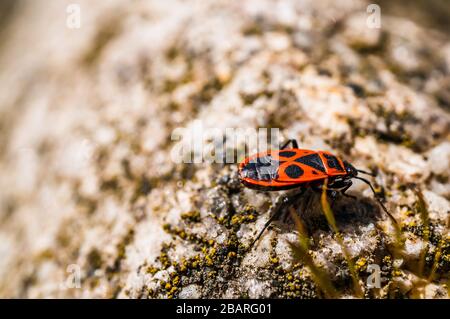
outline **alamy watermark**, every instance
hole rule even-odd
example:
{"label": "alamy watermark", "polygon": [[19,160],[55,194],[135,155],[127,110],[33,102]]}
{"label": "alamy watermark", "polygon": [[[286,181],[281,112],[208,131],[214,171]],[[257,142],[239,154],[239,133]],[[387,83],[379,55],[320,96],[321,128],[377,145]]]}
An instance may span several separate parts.
{"label": "alamy watermark", "polygon": [[366,11],[369,15],[367,18],[366,23],[367,27],[371,29],[377,29],[381,28],[381,9],[379,5],[375,4],[369,4],[367,7]]}
{"label": "alamy watermark", "polygon": [[369,264],[367,267],[367,272],[371,273],[370,274],[367,279],[366,284],[367,288],[371,289],[374,288],[381,288],[381,270],[379,265],[377,264]]}
{"label": "alamy watermark", "polygon": [[81,267],[77,264],[71,264],[67,266],[66,270],[67,276],[64,281],[60,284],[60,289],[64,290],[69,289],[81,289],[81,278],[82,274],[81,271]]}
{"label": "alamy watermark", "polygon": [[79,4],[73,3],[69,4],[66,8],[67,17],[66,18],[66,24],[67,28],[72,29],[80,29],[81,27],[81,8]]}
{"label": "alamy watermark", "polygon": [[176,163],[235,163],[242,159],[250,154],[259,153],[278,148],[278,144],[280,140],[280,130],[277,128],[261,128],[257,129],[251,128],[227,128],[223,129],[213,128],[205,128],[202,122],[198,120],[193,122],[189,128],[176,128],[171,135],[171,139],[175,144],[171,151],[171,160]]}

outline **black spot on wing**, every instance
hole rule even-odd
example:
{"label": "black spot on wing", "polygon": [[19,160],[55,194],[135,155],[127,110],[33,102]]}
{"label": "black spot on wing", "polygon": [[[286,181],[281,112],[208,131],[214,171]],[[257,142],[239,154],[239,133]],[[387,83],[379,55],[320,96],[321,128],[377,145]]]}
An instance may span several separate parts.
{"label": "black spot on wing", "polygon": [[309,166],[322,172],[324,172],[326,171],[321,159],[319,155],[315,153],[312,154],[303,156],[299,158],[295,159],[296,162],[304,164]]}
{"label": "black spot on wing", "polygon": [[287,157],[287,158],[295,156],[298,153],[291,151],[281,151],[278,154],[280,155],[278,156]]}
{"label": "black spot on wing", "polygon": [[327,160],[327,164],[329,168],[333,168],[340,171],[344,171],[344,170],[339,163],[338,159],[335,156],[327,154],[323,154]]}
{"label": "black spot on wing", "polygon": [[287,176],[294,179],[298,178],[304,174],[304,171],[298,166],[293,164],[286,167],[285,172]]}

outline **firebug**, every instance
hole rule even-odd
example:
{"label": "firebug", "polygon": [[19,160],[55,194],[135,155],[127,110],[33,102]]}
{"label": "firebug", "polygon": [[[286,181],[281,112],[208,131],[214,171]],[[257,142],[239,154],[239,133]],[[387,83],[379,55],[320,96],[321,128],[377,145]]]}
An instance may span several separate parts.
{"label": "firebug", "polygon": [[[327,181],[327,188],[331,190],[335,190],[348,197],[355,197],[344,193],[349,189],[352,184],[352,179],[357,179],[369,185],[377,200],[389,217],[396,223],[394,218],[379,199],[371,183],[366,179],[357,175],[360,173],[374,176],[373,174],[356,168],[348,162],[326,151],[317,151],[302,149],[298,149],[298,144],[296,140],[291,139],[281,146],[279,150],[271,150],[259,153],[248,157],[240,164],[238,169],[239,177],[242,183],[249,188],[266,191],[277,191],[298,188],[302,189],[309,187],[316,189],[322,189],[323,182]],[[257,241],[264,231],[277,216],[281,205],[289,204],[289,198],[283,198],[281,203],[275,208],[279,210],[273,214],[258,235],[253,241],[250,247]],[[289,144],[293,144],[291,148],[287,148]]]}

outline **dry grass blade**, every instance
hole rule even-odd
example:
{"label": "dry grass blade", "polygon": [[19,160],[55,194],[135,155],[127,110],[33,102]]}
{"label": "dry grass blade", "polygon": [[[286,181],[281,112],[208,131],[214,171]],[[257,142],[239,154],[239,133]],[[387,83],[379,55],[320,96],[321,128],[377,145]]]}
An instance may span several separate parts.
{"label": "dry grass blade", "polygon": [[305,265],[310,271],[312,275],[313,279],[316,284],[323,292],[326,298],[334,298],[332,299],[338,298],[339,295],[333,286],[326,273],[318,267],[315,264],[311,256],[308,251],[305,251],[301,245],[296,245],[292,243],[289,243],[296,259],[302,261]]}
{"label": "dry grass blade", "polygon": [[[427,281],[432,282],[434,279],[434,277],[439,266],[439,261],[441,260],[442,254],[442,248],[446,241],[450,239],[450,233],[447,232],[447,233],[443,235],[441,240],[439,241],[434,257],[433,265],[430,274]],[[450,283],[450,278],[449,280],[449,285]],[[450,294],[449,292],[449,296],[450,298]]]}
{"label": "dry grass blade", "polygon": [[302,248],[307,251],[309,248],[309,237],[305,227],[302,221],[298,215],[296,213],[293,207],[290,207],[289,209],[291,216],[293,219],[296,227],[298,231],[299,242]]}
{"label": "dry grass blade", "polygon": [[351,258],[345,245],[342,237],[340,233],[336,224],[335,218],[327,199],[327,184],[328,180],[324,181],[321,198],[321,203],[323,211],[328,223],[331,227],[335,234],[337,241],[341,248],[348,265],[352,279],[355,294],[360,298],[364,297],[363,291],[359,282],[359,277],[356,271],[353,260]]}
{"label": "dry grass blade", "polygon": [[296,245],[292,243],[289,243],[296,259],[302,261],[304,264],[310,271],[312,275],[313,279],[317,286],[321,289],[324,294],[326,298],[331,298],[333,299],[338,298],[339,295],[333,286],[327,275],[323,270],[316,266],[309,252],[304,250],[304,248],[300,245]]}
{"label": "dry grass blade", "polygon": [[447,281],[447,294],[450,299],[450,277]]}
{"label": "dry grass blade", "polygon": [[291,206],[290,213],[294,221],[299,234],[299,245],[297,245],[290,243],[291,249],[293,250],[295,258],[298,260],[301,260],[310,271],[312,275],[313,279],[317,286],[321,289],[324,294],[326,298],[337,298],[338,294],[326,273],[322,270],[314,263],[313,259],[309,253],[309,237],[307,233],[306,229],[303,223],[294,210]]}
{"label": "dry grass blade", "polygon": [[440,240],[434,256],[434,259],[432,268],[429,276],[428,279],[429,282],[433,281],[433,279],[438,267],[442,252],[442,246],[444,242],[443,238],[442,240]]}
{"label": "dry grass blade", "polygon": [[423,238],[425,242],[425,246],[422,250],[420,256],[418,268],[418,276],[422,277],[423,276],[426,258],[426,254],[428,250],[429,244],[429,236],[430,232],[429,225],[429,214],[427,206],[424,199],[423,194],[420,189],[416,189],[415,192],[418,199],[417,206],[424,229],[423,233],[424,237]]}

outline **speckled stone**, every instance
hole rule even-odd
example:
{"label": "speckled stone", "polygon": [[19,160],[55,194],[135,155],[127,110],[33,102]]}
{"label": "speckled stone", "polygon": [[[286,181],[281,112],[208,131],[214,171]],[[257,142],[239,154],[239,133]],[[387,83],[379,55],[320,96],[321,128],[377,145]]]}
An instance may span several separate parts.
{"label": "speckled stone", "polygon": [[[449,36],[407,18],[389,16],[382,7],[381,29],[366,28],[366,1],[282,1],[256,0],[236,2],[163,1],[129,2],[116,0],[96,2],[79,0],[83,16],[81,29],[68,29],[63,25],[64,1],[49,1],[44,11],[34,0],[20,6],[2,36],[0,63],[0,93],[0,297],[129,298],[313,298],[326,297],[322,286],[314,280],[309,263],[296,257],[290,245],[299,239],[289,211],[266,232],[252,252],[245,249],[264,224],[278,194],[245,189],[238,181],[236,164],[175,163],[170,156],[184,142],[170,141],[174,129],[195,127],[198,122],[223,134],[227,128],[280,128],[280,139],[297,138],[302,148],[329,150],[360,167],[378,173],[372,182],[400,225],[405,246],[399,248],[394,229],[365,184],[357,181],[349,191],[357,200],[339,197],[331,204],[340,234],[335,234],[324,217],[318,193],[308,192],[291,206],[304,222],[309,240],[309,256],[338,290],[336,296],[343,298],[361,297],[354,288],[346,254],[350,257],[366,298],[403,297],[449,298],[446,284],[450,270],[449,205],[450,186],[449,117],[450,45]],[[382,289],[374,291],[366,287],[370,264],[380,265]],[[428,214],[423,220],[417,189],[421,189]],[[190,134],[210,148],[210,137]],[[237,148],[244,149],[244,134],[239,134]],[[422,273],[413,271],[425,260]],[[436,252],[441,249],[441,258],[435,263]]]}

